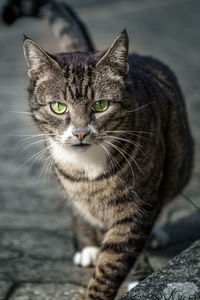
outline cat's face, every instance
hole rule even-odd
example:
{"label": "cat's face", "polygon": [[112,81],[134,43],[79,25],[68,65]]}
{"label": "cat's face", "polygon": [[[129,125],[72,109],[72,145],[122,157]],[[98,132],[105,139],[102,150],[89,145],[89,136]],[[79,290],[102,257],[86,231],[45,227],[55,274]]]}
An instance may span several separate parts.
{"label": "cat's face", "polygon": [[54,57],[52,57],[31,40],[26,40],[24,46],[25,55],[29,69],[29,75],[31,79],[30,92],[30,100],[31,108],[34,118],[43,132],[47,134],[51,142],[72,151],[86,151],[90,148],[97,145],[102,144],[107,131],[117,130],[126,119],[127,104],[127,70],[128,38],[126,33],[122,33],[106,52],[91,54],[83,53],[59,54]]}

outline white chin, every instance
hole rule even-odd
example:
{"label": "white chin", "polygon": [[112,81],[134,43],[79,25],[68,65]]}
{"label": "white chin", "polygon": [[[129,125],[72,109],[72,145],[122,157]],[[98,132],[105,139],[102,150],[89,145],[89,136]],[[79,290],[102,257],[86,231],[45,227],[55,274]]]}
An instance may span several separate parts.
{"label": "white chin", "polygon": [[78,146],[70,145],[71,149],[71,151],[85,152],[89,150],[92,146],[92,144],[88,145],[82,146]]}
{"label": "white chin", "polygon": [[77,169],[79,169],[85,172],[89,179],[94,179],[102,174],[106,168],[107,154],[99,145],[93,144],[89,146],[82,146],[82,147],[67,145],[67,147],[64,147],[60,145],[52,140],[51,139],[52,151],[55,160],[59,162],[63,165],[72,164]]}

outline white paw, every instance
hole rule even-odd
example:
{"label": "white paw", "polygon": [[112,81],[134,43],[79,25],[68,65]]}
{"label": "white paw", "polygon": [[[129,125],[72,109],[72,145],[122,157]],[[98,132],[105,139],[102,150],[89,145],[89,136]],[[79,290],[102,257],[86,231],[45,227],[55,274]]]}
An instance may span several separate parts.
{"label": "white paw", "polygon": [[139,281],[135,281],[128,283],[127,290],[129,291],[139,284]]}
{"label": "white paw", "polygon": [[74,264],[77,265],[84,267],[86,267],[90,266],[95,265],[98,258],[99,253],[100,249],[98,247],[90,246],[91,247],[87,247],[83,248],[81,252],[76,252],[73,258]]}
{"label": "white paw", "polygon": [[150,242],[150,246],[153,250],[154,249],[162,248],[168,245],[170,240],[170,238],[169,234],[162,229],[160,228],[154,228],[151,234],[152,236],[152,238]]}

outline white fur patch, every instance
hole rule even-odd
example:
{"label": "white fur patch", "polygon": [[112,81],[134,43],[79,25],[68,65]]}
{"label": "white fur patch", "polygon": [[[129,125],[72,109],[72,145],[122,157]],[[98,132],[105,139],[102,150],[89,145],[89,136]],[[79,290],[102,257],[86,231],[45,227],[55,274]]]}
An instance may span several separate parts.
{"label": "white fur patch", "polygon": [[139,281],[134,281],[129,283],[128,282],[127,290],[129,291],[135,287],[139,284]]}
{"label": "white fur patch", "polygon": [[100,249],[98,247],[90,246],[91,247],[87,247],[83,248],[81,252],[76,252],[73,258],[73,261],[75,265],[78,265],[83,267],[94,266],[96,264],[98,257]]}
{"label": "white fur patch", "polygon": [[[52,146],[51,150],[56,161],[60,162],[63,166],[69,163],[75,166],[77,169],[85,171],[86,174],[90,180],[91,180],[97,177],[103,173],[106,166],[106,161],[107,155],[103,149],[99,146],[94,144],[90,146],[86,149],[78,149],[74,148],[71,146],[62,146],[58,144],[58,143],[51,139],[50,138],[50,142]],[[68,132],[68,130],[64,133],[65,137],[65,138],[70,135],[70,128]]]}

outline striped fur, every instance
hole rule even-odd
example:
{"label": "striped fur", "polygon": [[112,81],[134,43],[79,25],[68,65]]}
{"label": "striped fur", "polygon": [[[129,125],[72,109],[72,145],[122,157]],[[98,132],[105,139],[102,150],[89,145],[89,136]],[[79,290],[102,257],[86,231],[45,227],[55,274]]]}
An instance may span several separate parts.
{"label": "striped fur", "polygon": [[[154,223],[162,207],[182,191],[190,178],[193,158],[193,144],[188,124],[183,97],[175,77],[169,68],[153,58],[132,54],[128,55],[128,37],[126,32],[122,33],[105,52],[93,51],[93,46],[84,33],[79,21],[69,8],[61,15],[61,6],[50,3],[55,6],[54,15],[51,19],[52,25],[62,19],[60,30],[67,39],[68,49],[81,50],[86,52],[61,53],[51,56],[34,42],[27,38],[24,43],[24,50],[29,70],[30,82],[30,107],[34,119],[42,131],[48,138],[47,146],[54,163],[54,170],[68,196],[69,201],[74,208],[75,244],[78,251],[88,246],[101,248],[97,262],[84,299],[91,300],[110,300],[114,298],[121,283],[137,259],[143,248]],[[69,111],[61,115],[54,114],[50,108],[50,102],[58,101],[67,104]],[[109,107],[105,112],[99,113],[92,112],[92,103],[101,99],[109,99]],[[84,130],[88,133],[83,143],[91,145],[83,149],[72,146],[79,143],[74,134],[75,130]],[[68,32],[68,21],[72,22],[73,36]],[[41,9],[36,9],[38,16]],[[42,2],[43,8],[47,5]]]}

